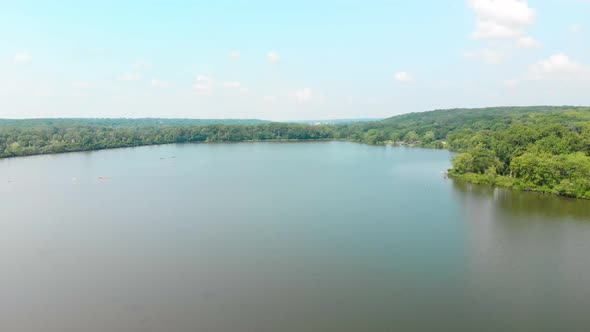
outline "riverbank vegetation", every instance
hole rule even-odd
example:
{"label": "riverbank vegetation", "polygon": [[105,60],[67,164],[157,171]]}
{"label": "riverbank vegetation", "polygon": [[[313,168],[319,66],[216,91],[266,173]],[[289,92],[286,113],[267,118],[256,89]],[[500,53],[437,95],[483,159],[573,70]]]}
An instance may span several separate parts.
{"label": "riverbank vegetation", "polygon": [[310,140],[329,139],[333,137],[332,128],[325,126],[313,126],[304,124],[268,123],[261,121],[247,121],[209,124],[208,122],[200,123],[193,120],[171,120],[157,121],[122,119],[95,119],[57,120],[48,119],[44,120],[0,120],[0,157],[10,157],[115,148],[174,143],[195,142],[227,142],[281,140]]}
{"label": "riverbank vegetation", "polygon": [[449,176],[474,183],[508,187],[520,190],[535,191],[573,197],[590,199],[590,108],[578,107],[542,107],[511,107],[472,109],[441,110],[429,112],[407,114],[372,123],[352,124],[345,126],[339,130],[339,134],[352,140],[372,144],[377,144],[390,142],[439,148],[444,147],[460,153],[453,158],[453,167],[449,172]]}
{"label": "riverbank vegetation", "polygon": [[378,121],[314,125],[298,123],[272,123],[255,120],[131,119],[64,119],[0,120],[0,158],[30,155],[185,142],[227,142],[281,140],[344,140],[376,145],[391,144],[444,148],[460,152],[453,160],[453,168],[449,172],[450,176],[471,182],[509,187],[519,190],[529,190],[590,199],[590,108],[576,107],[511,107],[443,110],[406,114]]}
{"label": "riverbank vegetation", "polygon": [[509,187],[519,190],[527,190],[590,199],[590,108],[576,108],[536,112],[522,112],[499,117],[483,128],[465,128],[451,132],[447,137],[447,143],[450,148],[462,152],[453,159],[453,167],[449,175],[472,182]]}

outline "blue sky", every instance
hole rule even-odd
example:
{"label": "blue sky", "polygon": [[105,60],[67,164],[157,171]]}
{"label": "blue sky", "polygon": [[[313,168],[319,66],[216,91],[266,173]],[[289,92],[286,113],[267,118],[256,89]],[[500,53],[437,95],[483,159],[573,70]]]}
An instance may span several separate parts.
{"label": "blue sky", "polygon": [[54,117],[179,117],[202,118],[256,118],[279,120],[382,117],[437,108],[553,104],[590,105],[590,1],[582,0],[328,1],[61,1],[57,2],[20,0],[0,2],[0,118]]}

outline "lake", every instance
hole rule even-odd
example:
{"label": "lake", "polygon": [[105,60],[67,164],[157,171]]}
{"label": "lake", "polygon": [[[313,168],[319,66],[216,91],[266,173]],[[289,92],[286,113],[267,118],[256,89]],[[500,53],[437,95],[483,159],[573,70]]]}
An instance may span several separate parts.
{"label": "lake", "polygon": [[453,154],[444,150],[374,146],[340,142],[308,143],[180,144],[30,157],[0,160],[0,330],[9,332],[97,332],[168,331],[172,332],[357,331],[586,331],[590,330],[590,202],[460,183],[443,177]]}

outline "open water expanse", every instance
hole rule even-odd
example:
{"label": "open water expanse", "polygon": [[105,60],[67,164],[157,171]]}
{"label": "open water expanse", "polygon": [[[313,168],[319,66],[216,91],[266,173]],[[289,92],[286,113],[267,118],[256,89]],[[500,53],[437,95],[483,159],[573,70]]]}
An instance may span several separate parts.
{"label": "open water expanse", "polygon": [[454,331],[590,331],[590,201],[578,200],[471,185],[443,178],[443,172],[450,167],[450,151],[376,146],[338,142],[312,143],[181,144],[18,158],[0,160],[0,332],[155,332]]}

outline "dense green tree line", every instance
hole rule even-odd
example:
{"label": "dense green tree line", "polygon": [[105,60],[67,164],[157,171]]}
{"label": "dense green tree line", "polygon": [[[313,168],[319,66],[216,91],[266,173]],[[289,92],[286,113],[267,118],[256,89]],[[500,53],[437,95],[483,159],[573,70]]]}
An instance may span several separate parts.
{"label": "dense green tree line", "polygon": [[226,142],[280,140],[310,140],[329,139],[333,137],[333,132],[331,128],[324,126],[314,126],[302,124],[270,123],[262,123],[253,125],[235,124],[230,124],[167,126],[136,126],[132,123],[129,127],[119,124],[115,126],[98,125],[79,120],[74,124],[70,123],[53,125],[47,125],[36,123],[32,126],[0,126],[0,157],[9,157],[66,152],[91,150],[159,144],[190,142]]}
{"label": "dense green tree line", "polygon": [[450,148],[464,152],[453,158],[453,168],[450,172],[451,175],[473,182],[511,187],[520,190],[528,190],[574,197],[590,199],[590,108],[578,108],[577,109],[555,110],[542,113],[534,112],[511,118],[499,117],[495,128],[477,130],[466,128],[451,132],[447,135],[447,143]]}
{"label": "dense green tree line", "polygon": [[133,119],[64,119],[0,120],[0,157],[7,157],[171,143],[194,142],[225,142],[283,140],[345,140],[377,145],[382,144],[401,144],[450,149],[461,152],[454,159],[449,175],[473,182],[512,187],[521,190],[531,190],[590,199],[590,108],[574,107],[541,107],[513,107],[441,110],[406,114],[378,121],[342,123],[319,125],[296,123],[272,123],[254,120]]}
{"label": "dense green tree line", "polygon": [[565,106],[561,107],[541,107],[509,107],[474,109],[439,110],[430,112],[406,114],[376,122],[347,124],[339,127],[336,134],[340,137],[371,144],[397,143],[433,147],[445,147],[461,153],[454,158],[451,176],[472,182],[511,187],[520,190],[529,190],[590,199],[590,108]]}

